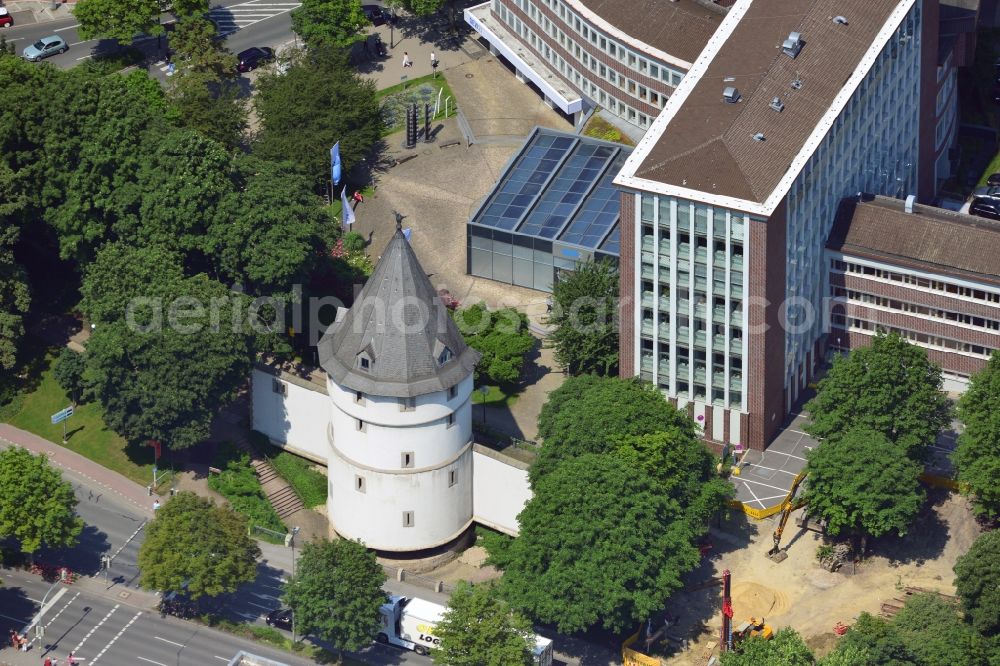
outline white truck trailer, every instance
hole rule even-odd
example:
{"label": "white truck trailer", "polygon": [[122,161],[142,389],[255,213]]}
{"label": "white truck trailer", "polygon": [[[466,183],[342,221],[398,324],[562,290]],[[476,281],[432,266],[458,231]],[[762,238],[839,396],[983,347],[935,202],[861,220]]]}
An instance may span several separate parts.
{"label": "white truck trailer", "polygon": [[[412,650],[422,655],[426,655],[440,644],[440,640],[434,633],[435,625],[440,621],[446,610],[444,606],[418,598],[409,598],[392,595],[389,601],[380,608],[381,629],[376,638],[378,642],[385,643]],[[535,636],[534,662],[535,666],[551,666],[553,661],[552,641],[541,636]]]}

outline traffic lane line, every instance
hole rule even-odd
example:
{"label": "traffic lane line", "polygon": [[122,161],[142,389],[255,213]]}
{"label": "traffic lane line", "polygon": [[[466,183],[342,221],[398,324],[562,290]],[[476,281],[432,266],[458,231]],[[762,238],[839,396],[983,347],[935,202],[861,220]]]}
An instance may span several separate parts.
{"label": "traffic lane line", "polygon": [[80,24],[75,24],[73,25],[53,30],[55,31],[53,32],[59,32],[76,28],[80,27]]}
{"label": "traffic lane line", "polygon": [[87,641],[98,629],[102,627],[107,620],[111,617],[120,606],[120,604],[116,604],[97,624],[93,626],[76,647],[73,651],[75,653],[80,651],[80,650]]}
{"label": "traffic lane line", "polygon": [[136,655],[136,658],[143,661],[148,663],[153,664],[156,666],[167,666],[167,665],[160,662],[155,661],[138,655]]}
{"label": "traffic lane line", "polygon": [[157,636],[154,636],[155,639],[180,647],[185,647],[185,645],[174,641]]}
{"label": "traffic lane line", "polygon": [[91,661],[91,664],[96,663],[114,644],[131,626],[143,613],[139,610],[132,619],[121,628],[118,632],[100,651]]}

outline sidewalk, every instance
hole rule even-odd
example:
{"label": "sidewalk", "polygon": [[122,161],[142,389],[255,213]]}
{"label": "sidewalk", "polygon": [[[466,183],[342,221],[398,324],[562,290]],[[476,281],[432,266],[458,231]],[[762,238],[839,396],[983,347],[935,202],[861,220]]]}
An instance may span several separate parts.
{"label": "sidewalk", "polygon": [[71,470],[87,478],[99,486],[117,495],[132,504],[141,511],[144,516],[153,517],[152,504],[153,498],[148,495],[146,488],[68,449],[28,432],[5,423],[0,423],[0,448],[6,448],[10,446],[20,446],[36,454],[45,454],[55,467]]}
{"label": "sidewalk", "polygon": [[14,25],[23,25],[35,23],[42,23],[72,17],[73,3],[57,3],[54,9],[52,1],[44,0],[8,0],[0,2],[0,6],[7,8],[14,20]]}

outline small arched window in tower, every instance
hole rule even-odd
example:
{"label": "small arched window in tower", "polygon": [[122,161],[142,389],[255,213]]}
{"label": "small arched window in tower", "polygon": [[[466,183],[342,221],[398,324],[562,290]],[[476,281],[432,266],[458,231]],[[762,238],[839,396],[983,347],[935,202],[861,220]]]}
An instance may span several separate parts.
{"label": "small arched window in tower", "polygon": [[448,414],[447,419],[447,427],[451,427],[455,425],[455,416],[454,412]]}
{"label": "small arched window in tower", "polygon": [[443,365],[450,361],[452,357],[452,353],[449,348],[445,347],[438,356],[438,361],[439,365]]}
{"label": "small arched window in tower", "polygon": [[402,527],[414,527],[414,511],[404,511],[403,516]]}
{"label": "small arched window in tower", "polygon": [[414,457],[415,457],[413,452],[402,452],[401,455],[401,468],[414,468]]}
{"label": "small arched window in tower", "polygon": [[355,475],[355,487],[356,491],[362,493],[366,493],[366,485],[365,478],[360,475]]}

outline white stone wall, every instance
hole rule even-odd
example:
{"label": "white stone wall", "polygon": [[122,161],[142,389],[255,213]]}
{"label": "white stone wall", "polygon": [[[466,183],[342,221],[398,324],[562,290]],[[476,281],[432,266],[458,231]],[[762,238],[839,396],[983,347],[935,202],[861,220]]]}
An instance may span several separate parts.
{"label": "white stone wall", "polygon": [[[329,398],[320,386],[309,388],[281,379],[256,367],[252,372],[252,428],[266,435],[277,444],[290,451],[326,465],[328,456],[327,429],[328,422],[326,416],[329,412]],[[275,381],[284,387],[285,394],[275,391]]]}
{"label": "white stone wall", "polygon": [[517,465],[490,450],[477,446],[473,456],[474,475],[473,488],[473,512],[475,521],[485,526],[516,536],[519,531],[517,516],[532,495],[528,480],[527,465]]}

